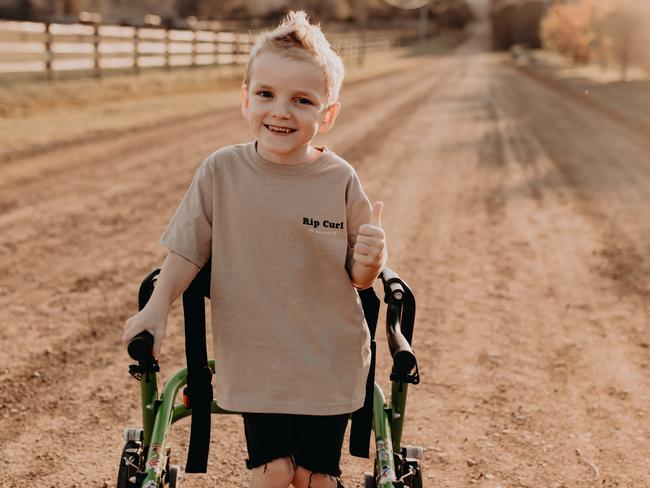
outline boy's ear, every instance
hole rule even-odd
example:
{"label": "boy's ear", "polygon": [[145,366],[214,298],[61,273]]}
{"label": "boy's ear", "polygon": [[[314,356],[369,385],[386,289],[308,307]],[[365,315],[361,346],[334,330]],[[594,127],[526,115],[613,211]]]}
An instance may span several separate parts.
{"label": "boy's ear", "polygon": [[241,108],[243,117],[247,119],[249,105],[248,86],[246,85],[242,85],[241,94],[241,99],[242,103]]}
{"label": "boy's ear", "polygon": [[340,102],[334,102],[326,108],[321,120],[319,127],[319,132],[325,133],[330,131],[333,126],[341,108]]}

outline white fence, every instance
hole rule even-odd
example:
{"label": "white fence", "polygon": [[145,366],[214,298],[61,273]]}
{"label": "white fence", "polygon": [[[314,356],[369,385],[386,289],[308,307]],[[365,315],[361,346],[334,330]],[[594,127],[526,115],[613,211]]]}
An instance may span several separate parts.
{"label": "white fence", "polygon": [[[189,66],[242,64],[246,62],[252,43],[252,36],[248,33],[135,27],[111,25],[42,23],[6,21],[0,21],[0,73],[4,78],[22,74],[40,74],[49,79],[54,78],[56,72],[76,72],[101,76],[103,71],[120,69],[136,72],[143,68]],[[419,36],[415,30],[402,30],[337,33],[330,37],[343,57],[359,57],[368,52],[384,50],[416,40]]]}

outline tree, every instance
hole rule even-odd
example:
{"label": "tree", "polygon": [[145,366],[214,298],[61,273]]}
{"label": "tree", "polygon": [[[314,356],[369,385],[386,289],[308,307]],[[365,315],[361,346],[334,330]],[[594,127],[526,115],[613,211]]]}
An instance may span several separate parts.
{"label": "tree", "polygon": [[576,62],[588,62],[596,60],[605,68],[611,62],[618,64],[622,80],[626,80],[629,68],[632,64],[650,68],[650,55],[647,48],[650,44],[650,34],[646,27],[650,21],[650,4],[645,0],[579,0],[573,3],[559,4],[552,5],[542,22],[542,35],[544,46],[570,57]]}

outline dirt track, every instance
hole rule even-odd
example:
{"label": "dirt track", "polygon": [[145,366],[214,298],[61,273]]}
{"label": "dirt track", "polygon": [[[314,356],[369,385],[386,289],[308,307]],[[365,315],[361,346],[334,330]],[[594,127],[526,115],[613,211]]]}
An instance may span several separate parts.
{"label": "dirt track", "polygon": [[[487,33],[478,27],[472,36],[447,56],[424,57],[420,66],[351,85],[344,90],[344,110],[331,137],[321,140],[354,164],[371,198],[384,200],[391,266],[409,282],[419,299],[415,343],[423,382],[409,391],[404,441],[425,446],[425,487],[650,487],[650,136],[598,106],[577,102],[573,93],[525,75],[503,57],[486,52]],[[138,385],[126,372],[129,362],[119,342],[123,320],[135,310],[138,283],[164,256],[157,240],[199,162],[216,147],[249,139],[238,109],[229,108],[206,116],[66,147],[0,164],[0,399],[0,487],[114,486],[123,426],[139,426]],[[247,487],[244,440],[240,417],[214,417],[210,474],[184,476],[183,486]],[[162,356],[163,380],[182,365],[181,310],[174,309]],[[362,472],[371,470],[371,461],[348,456],[347,437],[342,464],[346,486],[357,486]],[[172,461],[184,466],[188,421],[172,429]],[[380,328],[378,382],[389,392],[387,348]]]}

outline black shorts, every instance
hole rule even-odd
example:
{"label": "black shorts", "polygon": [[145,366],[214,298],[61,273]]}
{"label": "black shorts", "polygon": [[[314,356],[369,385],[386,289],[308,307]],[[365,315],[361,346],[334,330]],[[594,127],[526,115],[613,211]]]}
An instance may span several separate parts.
{"label": "black shorts", "polygon": [[247,469],[253,469],[278,458],[294,456],[295,464],[313,472],[325,474],[338,478],[342,475],[339,465],[344,436],[350,414],[323,416],[263,413],[242,413],[247,449],[249,457],[246,461]]}

